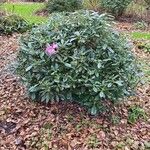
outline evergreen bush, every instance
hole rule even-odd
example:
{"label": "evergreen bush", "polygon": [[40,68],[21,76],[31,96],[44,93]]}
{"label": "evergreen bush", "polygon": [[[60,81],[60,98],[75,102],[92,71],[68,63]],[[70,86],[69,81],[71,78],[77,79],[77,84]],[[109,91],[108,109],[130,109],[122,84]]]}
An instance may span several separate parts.
{"label": "evergreen bush", "polygon": [[138,73],[135,59],[131,51],[130,45],[125,38],[119,35],[120,34],[111,28],[110,23],[112,18],[103,14],[99,15],[98,13],[89,11],[80,11],[72,13],[53,13],[48,23],[48,24],[32,29],[32,31],[21,39],[21,45],[18,57],[18,73],[22,78],[27,87],[29,94],[33,100],[49,103],[50,102],[62,100],[75,101],[88,108],[92,114],[97,114],[101,109],[102,104],[106,101],[116,102],[126,96],[130,96],[138,81]]}
{"label": "evergreen bush", "polygon": [[61,12],[65,11],[72,12],[81,8],[82,8],[82,1],[80,0],[48,0],[47,4],[46,5],[46,9],[47,9],[49,13],[57,12]]}
{"label": "evergreen bush", "polygon": [[101,6],[108,12],[113,13],[111,14],[117,17],[122,15],[125,11],[129,5],[132,1],[133,0],[101,0]]}

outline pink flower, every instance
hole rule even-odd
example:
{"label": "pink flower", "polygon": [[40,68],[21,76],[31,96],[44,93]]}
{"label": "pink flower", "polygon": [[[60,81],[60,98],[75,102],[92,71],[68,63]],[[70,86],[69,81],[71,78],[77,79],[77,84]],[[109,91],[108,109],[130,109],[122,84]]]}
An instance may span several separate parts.
{"label": "pink flower", "polygon": [[47,55],[52,56],[52,55],[57,53],[58,51],[57,52],[58,46],[58,45],[54,43],[50,45],[48,44],[45,51]]}
{"label": "pink flower", "polygon": [[53,42],[52,46],[54,49],[58,49],[58,45],[54,43]]}

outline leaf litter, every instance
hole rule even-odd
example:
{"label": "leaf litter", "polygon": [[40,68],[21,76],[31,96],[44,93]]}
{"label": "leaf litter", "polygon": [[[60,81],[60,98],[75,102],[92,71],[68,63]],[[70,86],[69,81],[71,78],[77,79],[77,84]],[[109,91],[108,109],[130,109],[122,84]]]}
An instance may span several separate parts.
{"label": "leaf litter", "polygon": [[[148,150],[150,147],[150,108],[150,86],[149,82],[139,85],[137,92],[137,96],[132,96],[129,100],[115,106],[111,106],[113,111],[110,112],[110,115],[104,114],[94,117],[88,114],[85,109],[76,104],[62,102],[58,102],[53,104],[45,105],[32,102],[27,96],[25,87],[20,83],[20,79],[13,72],[13,66],[16,61],[18,46],[18,40],[20,36],[17,34],[9,37],[3,36],[0,37],[0,77],[0,150],[46,150],[50,149],[55,150],[111,150],[113,149],[120,150]],[[134,106],[138,106],[142,108],[148,116],[146,120],[141,118],[133,124],[128,123],[128,109]],[[139,50],[136,45],[133,51],[137,57],[144,61],[148,64],[150,59],[150,55],[140,50]]]}

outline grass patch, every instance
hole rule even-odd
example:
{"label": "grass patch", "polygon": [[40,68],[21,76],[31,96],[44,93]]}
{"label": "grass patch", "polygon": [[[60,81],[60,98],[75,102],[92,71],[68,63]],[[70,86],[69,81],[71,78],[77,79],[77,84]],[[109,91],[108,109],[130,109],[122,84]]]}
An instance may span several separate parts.
{"label": "grass patch", "polygon": [[35,13],[36,11],[41,9],[44,8],[44,3],[6,3],[0,7],[6,11],[6,12],[10,13],[14,13],[21,16],[22,17],[30,23],[39,23],[46,22],[47,20],[47,18],[42,16],[37,16]]}
{"label": "grass patch", "polygon": [[132,38],[137,39],[141,39],[150,40],[150,33],[142,32],[134,32],[131,34]]}

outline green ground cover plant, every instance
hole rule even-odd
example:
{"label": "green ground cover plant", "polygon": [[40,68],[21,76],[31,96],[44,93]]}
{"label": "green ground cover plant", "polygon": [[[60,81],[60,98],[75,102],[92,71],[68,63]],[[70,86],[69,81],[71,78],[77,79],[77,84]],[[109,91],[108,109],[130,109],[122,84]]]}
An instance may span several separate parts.
{"label": "green ground cover plant", "polygon": [[132,124],[136,122],[137,120],[141,118],[146,119],[147,117],[147,116],[144,110],[138,106],[134,106],[129,109],[128,122]]}

